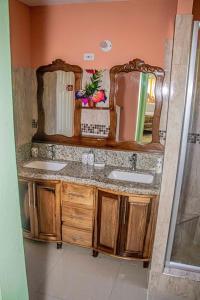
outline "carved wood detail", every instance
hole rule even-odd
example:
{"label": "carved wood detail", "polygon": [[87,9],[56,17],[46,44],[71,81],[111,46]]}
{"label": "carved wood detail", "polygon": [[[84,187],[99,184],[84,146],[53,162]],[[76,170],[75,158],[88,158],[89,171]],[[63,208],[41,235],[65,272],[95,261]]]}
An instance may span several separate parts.
{"label": "carved wood detail", "polygon": [[[82,68],[76,65],[69,64],[60,59],[57,59],[51,64],[39,67],[36,72],[38,86],[37,93],[38,115],[38,129],[32,140],[35,142],[59,143],[68,145],[87,146],[110,149],[129,150],[149,152],[152,151],[163,152],[164,148],[160,143],[159,132],[159,127],[162,105],[162,87],[165,73],[162,68],[145,64],[141,59],[134,59],[128,63],[123,65],[116,65],[110,69],[110,79],[111,83],[110,96],[110,104],[108,109],[110,110],[110,130],[108,138],[101,138],[85,137],[81,136],[81,113],[82,105],[81,100],[75,100],[74,123],[74,137],[68,137],[61,135],[47,135],[44,130],[45,126],[45,114],[43,104],[43,100],[44,84],[43,77],[46,72],[51,72],[61,70],[68,72],[74,72],[75,76],[75,90],[79,90],[81,87],[81,83],[83,72]],[[117,73],[127,72],[136,71],[155,74],[156,80],[156,85],[155,92],[156,102],[152,130],[152,142],[148,144],[139,144],[134,141],[127,141],[117,142],[115,141],[116,135],[116,120],[117,118],[115,108],[116,78]]]}

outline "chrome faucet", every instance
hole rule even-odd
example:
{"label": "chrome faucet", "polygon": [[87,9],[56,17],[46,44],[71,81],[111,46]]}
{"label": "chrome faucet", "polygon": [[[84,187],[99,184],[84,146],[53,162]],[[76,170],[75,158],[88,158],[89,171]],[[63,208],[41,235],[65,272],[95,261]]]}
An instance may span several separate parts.
{"label": "chrome faucet", "polygon": [[130,161],[132,165],[132,169],[135,170],[136,170],[137,160],[137,154],[135,153],[131,156]]}

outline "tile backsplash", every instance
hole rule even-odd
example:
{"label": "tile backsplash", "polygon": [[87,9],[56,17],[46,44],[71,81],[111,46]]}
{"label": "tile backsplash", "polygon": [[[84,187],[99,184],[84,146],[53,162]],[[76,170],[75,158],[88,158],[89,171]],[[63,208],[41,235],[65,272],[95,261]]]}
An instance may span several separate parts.
{"label": "tile backsplash", "polygon": [[134,153],[137,153],[137,169],[150,170],[154,170],[156,166],[157,159],[164,156],[162,154],[150,153],[145,153],[129,151],[120,151],[101,149],[72,146],[60,145],[53,144],[33,143],[33,147],[34,146],[38,147],[39,158],[44,159],[62,160],[77,161],[82,161],[82,153],[88,152],[92,149],[94,153],[96,162],[105,162],[107,165],[119,167],[130,168],[132,165],[131,158]]}
{"label": "tile backsplash", "polygon": [[196,144],[200,144],[200,133],[189,133],[188,136],[188,143]]}
{"label": "tile backsplash", "polygon": [[82,135],[90,136],[88,135],[96,136],[100,136],[107,137],[109,135],[110,127],[105,125],[96,124],[92,124],[82,123],[81,125],[81,129]]}
{"label": "tile backsplash", "polygon": [[31,143],[27,143],[19,146],[16,146],[16,157],[17,161],[27,160],[30,159],[31,155],[31,149],[32,145]]}

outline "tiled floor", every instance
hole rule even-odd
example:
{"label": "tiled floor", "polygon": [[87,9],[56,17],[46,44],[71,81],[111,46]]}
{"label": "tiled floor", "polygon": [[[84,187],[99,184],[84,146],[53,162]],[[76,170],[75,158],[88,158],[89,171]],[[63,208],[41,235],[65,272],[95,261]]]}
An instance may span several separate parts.
{"label": "tiled floor", "polygon": [[49,244],[29,241],[25,240],[25,249],[27,273],[29,288],[30,300],[146,300],[147,294],[147,286],[148,270],[143,268],[141,263],[124,261],[106,256],[100,255],[96,258],[92,257],[90,250],[63,244],[63,249],[57,250],[55,244]]}

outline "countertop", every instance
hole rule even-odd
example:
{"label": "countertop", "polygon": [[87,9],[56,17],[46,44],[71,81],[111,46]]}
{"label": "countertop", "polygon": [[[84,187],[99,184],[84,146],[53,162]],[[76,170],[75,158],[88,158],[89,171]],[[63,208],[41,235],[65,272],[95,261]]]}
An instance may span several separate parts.
{"label": "countertop", "polygon": [[123,181],[108,179],[107,177],[109,173],[113,170],[134,171],[128,168],[124,168],[109,166],[105,166],[105,168],[97,168],[92,166],[84,165],[80,162],[74,161],[58,161],[60,162],[64,162],[68,165],[59,171],[52,171],[23,167],[24,164],[34,160],[32,160],[18,162],[18,176],[22,177],[38,179],[55,180],[62,180],[62,181],[93,186],[100,188],[107,189],[118,192],[132,193],[135,194],[156,195],[160,194],[161,176],[157,175],[149,171],[137,170],[135,171],[139,173],[144,173],[153,174],[154,178],[153,183],[149,184],[138,183]]}

